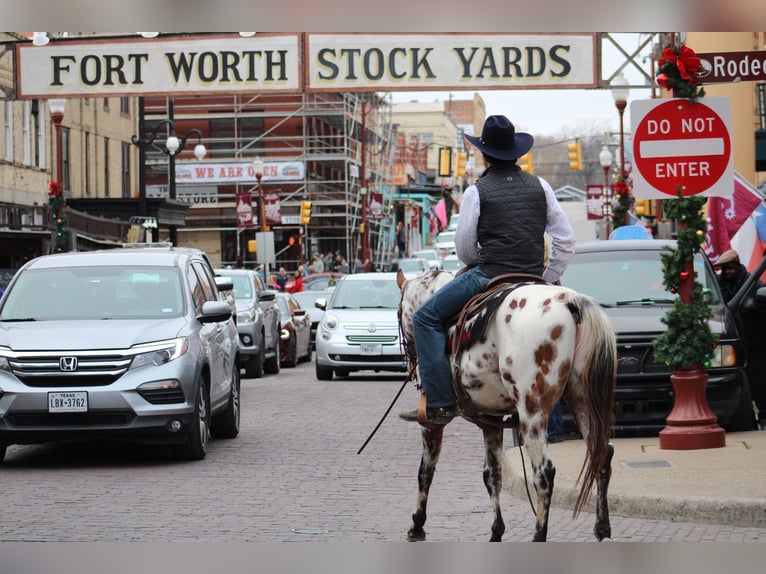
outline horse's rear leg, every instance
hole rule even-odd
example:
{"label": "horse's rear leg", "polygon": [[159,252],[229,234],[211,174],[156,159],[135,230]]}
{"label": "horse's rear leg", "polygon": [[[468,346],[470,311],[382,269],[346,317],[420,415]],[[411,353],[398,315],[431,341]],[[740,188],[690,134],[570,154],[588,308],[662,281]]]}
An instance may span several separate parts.
{"label": "horse's rear leg", "polygon": [[594,534],[599,541],[607,538],[611,538],[611,529],[607,497],[609,484],[611,476],[611,463],[614,452],[614,446],[610,443],[608,447],[608,452],[604,467],[601,471],[597,483],[596,522],[594,528]]}
{"label": "horse's rear leg", "polygon": [[422,427],[422,453],[418,476],[418,483],[419,489],[416,508],[412,516],[413,523],[407,534],[407,541],[422,541],[426,539],[426,534],[423,527],[427,518],[427,503],[428,495],[441,450],[443,438],[444,425],[430,425]]}
{"label": "horse's rear leg", "polygon": [[502,485],[502,471],[503,427],[488,426],[482,426],[486,454],[483,475],[484,482],[490,497],[494,512],[494,519],[491,531],[490,542],[500,542],[505,531],[505,525],[502,516],[499,498]]}
{"label": "horse's rear leg", "polygon": [[537,432],[533,439],[527,434],[524,438],[525,449],[529,456],[533,471],[533,478],[535,490],[537,494],[537,505],[535,531],[532,541],[539,542],[546,542],[550,507],[556,470],[547,453],[547,445],[543,437],[546,431],[544,428]]}

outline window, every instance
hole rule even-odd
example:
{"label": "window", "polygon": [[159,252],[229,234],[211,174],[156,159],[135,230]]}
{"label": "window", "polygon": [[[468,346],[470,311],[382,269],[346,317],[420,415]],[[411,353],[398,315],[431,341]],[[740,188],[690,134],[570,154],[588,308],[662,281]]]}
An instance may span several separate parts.
{"label": "window", "polygon": [[129,98],[127,97],[120,97],[120,113],[123,115],[129,115],[130,112],[129,107]]}
{"label": "window", "polygon": [[69,129],[62,126],[61,128],[61,148],[60,152],[61,156],[61,174],[58,175],[64,191],[69,191],[71,187],[70,175],[71,171],[70,148],[70,133]]}
{"label": "window", "polygon": [[121,144],[121,185],[122,189],[121,192],[123,198],[130,198],[131,195],[130,190],[130,144],[123,142]]}
{"label": "window", "polygon": [[91,180],[90,176],[91,166],[91,134],[87,130],[84,134],[84,190],[85,196],[90,196],[91,192]]}
{"label": "window", "polygon": [[105,111],[109,111],[109,100],[108,98],[104,98],[103,101],[103,110]]}
{"label": "window", "polygon": [[109,139],[105,137],[104,139],[103,162],[103,174],[104,178],[103,187],[104,197],[109,197],[110,193],[109,184]]}
{"label": "window", "polygon": [[37,100],[32,100],[32,124],[33,146],[33,165],[40,168],[44,168],[44,140],[39,111],[40,107],[40,102]]}
{"label": "window", "polygon": [[22,132],[23,154],[22,162],[26,165],[31,165],[31,145],[32,141],[31,124],[31,101],[22,101]]}

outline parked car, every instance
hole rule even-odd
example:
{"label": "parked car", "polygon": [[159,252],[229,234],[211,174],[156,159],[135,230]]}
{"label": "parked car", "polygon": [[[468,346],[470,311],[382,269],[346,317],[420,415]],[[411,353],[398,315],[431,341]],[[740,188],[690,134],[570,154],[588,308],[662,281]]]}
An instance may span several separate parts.
{"label": "parked car", "polygon": [[394,273],[400,270],[407,274],[419,275],[426,272],[430,269],[428,262],[424,259],[417,257],[412,257],[408,258],[401,258],[395,259],[390,263],[388,271]]}
{"label": "parked car", "polygon": [[444,257],[442,261],[442,269],[450,272],[454,274],[456,272],[460,269],[465,267],[465,263],[462,262],[456,254],[451,254]]}
{"label": "parked car", "polygon": [[412,252],[410,257],[420,258],[425,260],[428,264],[430,269],[441,269],[441,259],[436,249],[430,248]]}
{"label": "parked car", "polygon": [[213,271],[205,254],[197,249],[154,247],[66,253],[38,257],[25,264],[13,278],[0,304],[0,461],[8,445],[91,438],[170,445],[177,458],[200,460],[207,454],[209,436],[234,439],[239,432],[240,410],[239,347],[230,305],[220,300]]}
{"label": "parked car", "polygon": [[279,306],[281,314],[280,353],[280,364],[284,367],[293,368],[300,362],[311,360],[312,352],[310,337],[311,323],[307,310],[301,307],[299,303],[291,293],[278,293],[276,300]]}
{"label": "parked car", "polygon": [[334,287],[338,279],[344,275],[343,273],[335,272],[325,272],[321,273],[317,273],[308,275],[304,277],[303,285],[304,291],[319,291]]}
{"label": "parked car", "polygon": [[315,349],[316,329],[325,311],[315,306],[318,299],[329,299],[332,294],[333,289],[320,291],[304,291],[292,294],[303,308],[307,310],[311,323],[311,343],[312,349]]}
{"label": "parked car", "polygon": [[325,311],[317,329],[316,342],[315,368],[317,380],[331,380],[333,376],[347,376],[350,372],[365,370],[402,372],[406,367],[400,343],[398,309],[401,293],[396,282],[396,273],[348,274],[339,280],[329,300],[318,299],[316,306]]}
{"label": "parked car", "polygon": [[[675,242],[655,240],[611,240],[577,244],[575,255],[561,280],[563,285],[592,296],[604,307],[616,328],[618,348],[618,366],[615,402],[615,431],[619,434],[655,435],[667,425],[665,420],[674,406],[674,392],[670,379],[673,367],[654,360],[653,340],[667,328],[661,321],[679,296],[664,290],[661,254],[662,246],[674,247]],[[708,369],[707,401],[721,426],[730,431],[750,430],[754,422],[752,397],[763,398],[766,381],[763,377],[766,351],[766,288],[757,291],[751,281],[728,305],[724,303],[711,264],[703,254],[698,254],[693,263],[698,280],[711,298],[712,317],[709,322],[712,331],[721,337],[712,355]],[[565,420],[571,426],[567,413]]]}
{"label": "parked car", "polygon": [[456,230],[459,219],[459,213],[456,213],[451,215],[447,226],[446,229],[450,231],[454,231]]}
{"label": "parked car", "polygon": [[442,258],[450,254],[455,252],[455,238],[456,232],[454,231],[445,230],[436,235],[433,242],[434,247]]}
{"label": "parked car", "polygon": [[279,374],[279,351],[281,323],[279,307],[275,299],[277,291],[267,288],[259,273],[251,269],[215,269],[217,276],[229,278],[233,284],[233,295],[240,350],[245,376],[249,378],[259,378],[265,374]]}

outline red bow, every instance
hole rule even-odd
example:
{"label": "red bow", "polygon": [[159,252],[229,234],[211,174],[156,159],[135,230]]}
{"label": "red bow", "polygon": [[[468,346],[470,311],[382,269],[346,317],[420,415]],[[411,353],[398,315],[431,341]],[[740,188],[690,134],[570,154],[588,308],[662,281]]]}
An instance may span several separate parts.
{"label": "red bow", "polygon": [[696,57],[695,51],[688,47],[682,44],[677,55],[673,48],[666,48],[662,53],[662,58],[659,63],[661,67],[666,63],[674,63],[681,77],[685,80],[693,84],[697,82],[696,72],[698,71],[701,65],[700,59]]}
{"label": "red bow", "polygon": [[48,194],[51,196],[56,197],[60,196],[62,192],[61,185],[60,183],[53,181],[51,181],[49,186],[49,190]]}

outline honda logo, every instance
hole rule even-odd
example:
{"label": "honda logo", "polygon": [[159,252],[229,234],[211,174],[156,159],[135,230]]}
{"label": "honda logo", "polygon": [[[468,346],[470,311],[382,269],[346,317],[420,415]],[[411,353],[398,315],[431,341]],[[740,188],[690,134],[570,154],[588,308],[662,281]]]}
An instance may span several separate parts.
{"label": "honda logo", "polygon": [[61,357],[59,361],[59,366],[61,371],[73,371],[77,370],[78,365],[78,361],[77,357]]}

